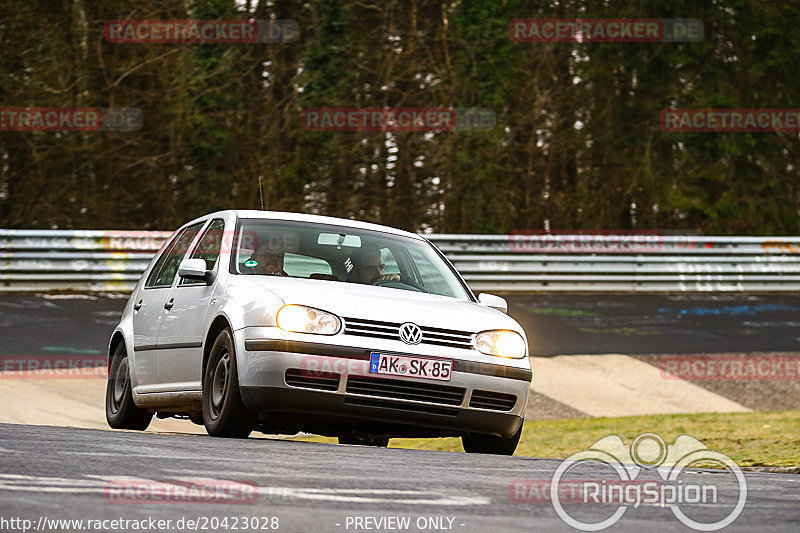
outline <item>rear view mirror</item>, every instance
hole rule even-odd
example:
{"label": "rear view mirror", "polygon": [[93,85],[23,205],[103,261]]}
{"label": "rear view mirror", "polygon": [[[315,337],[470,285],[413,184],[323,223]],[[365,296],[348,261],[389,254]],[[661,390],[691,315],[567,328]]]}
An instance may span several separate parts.
{"label": "rear view mirror", "polygon": [[343,246],[347,247],[356,248],[361,246],[361,237],[356,235],[351,235],[331,233],[320,233],[318,237],[317,243],[321,245],[334,245],[339,247]]}
{"label": "rear view mirror", "polygon": [[185,279],[201,280],[210,284],[212,272],[207,270],[206,269],[206,264],[205,259],[195,258],[193,259],[186,259],[181,262],[178,269],[178,276]]}
{"label": "rear view mirror", "polygon": [[479,303],[486,306],[500,311],[507,314],[508,307],[507,302],[504,298],[494,295],[487,293],[482,293],[478,295],[478,299]]}

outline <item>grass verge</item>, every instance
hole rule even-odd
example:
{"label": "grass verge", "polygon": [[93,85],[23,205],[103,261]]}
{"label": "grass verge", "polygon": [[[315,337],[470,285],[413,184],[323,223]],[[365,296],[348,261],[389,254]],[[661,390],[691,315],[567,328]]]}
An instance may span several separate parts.
{"label": "grass verge", "polygon": [[[608,435],[619,435],[627,445],[639,434],[649,432],[658,434],[670,445],[680,435],[685,434],[696,438],[709,448],[728,455],[740,466],[757,467],[800,467],[800,410],[744,413],[724,413],[657,415],[605,418],[550,420],[533,420],[525,422],[521,441],[514,455],[563,459],[577,452],[588,449],[594,442]],[[398,439],[390,440],[388,447],[463,452],[459,438],[427,439]],[[310,436],[296,439],[319,442],[336,442],[336,439]]]}

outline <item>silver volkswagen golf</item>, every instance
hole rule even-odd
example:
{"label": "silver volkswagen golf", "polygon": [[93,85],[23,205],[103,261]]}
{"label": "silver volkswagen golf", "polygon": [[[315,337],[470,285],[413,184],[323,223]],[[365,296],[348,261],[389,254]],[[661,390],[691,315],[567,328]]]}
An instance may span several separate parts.
{"label": "silver volkswagen golf", "polygon": [[338,438],[340,443],[386,446],[390,437],[460,436],[466,452],[512,454],[518,444],[532,374],[524,330],[506,314],[506,300],[489,294],[474,295],[444,255],[422,236],[383,226],[330,217],[266,211],[221,211],[193,220],[176,231],[155,256],[137,284],[110,339],[106,413],[110,427],[144,430],[155,416],[185,418],[204,426],[211,436],[245,438],[254,430],[269,434],[314,433]]}

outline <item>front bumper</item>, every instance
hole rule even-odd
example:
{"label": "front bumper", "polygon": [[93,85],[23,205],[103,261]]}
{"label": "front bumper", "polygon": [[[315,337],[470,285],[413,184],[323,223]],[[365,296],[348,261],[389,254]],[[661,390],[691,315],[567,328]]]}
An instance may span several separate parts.
{"label": "front bumper", "polygon": [[334,436],[353,430],[396,436],[438,436],[480,433],[507,437],[513,435],[521,425],[532,375],[530,369],[453,358],[454,366],[452,378],[449,382],[390,376],[378,376],[369,373],[369,356],[372,351],[392,352],[378,348],[350,347],[284,339],[246,339],[241,330],[235,333],[241,393],[245,405],[258,416],[266,432],[272,424],[302,431]]}

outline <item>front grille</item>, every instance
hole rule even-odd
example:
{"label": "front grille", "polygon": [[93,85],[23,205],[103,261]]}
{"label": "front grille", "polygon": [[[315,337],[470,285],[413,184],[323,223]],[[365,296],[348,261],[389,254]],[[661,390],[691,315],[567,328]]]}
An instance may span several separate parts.
{"label": "front grille", "polygon": [[455,409],[424,404],[416,404],[362,397],[346,397],[345,404],[351,405],[390,409],[401,410],[427,414],[431,414],[445,416],[457,416],[459,412]]}
{"label": "front grille", "polygon": [[465,394],[465,388],[441,385],[383,378],[353,376],[348,378],[346,389],[346,393],[368,395],[396,399],[417,401],[451,405],[461,405]]}
{"label": "front grille", "polygon": [[334,391],[338,390],[341,374],[328,372],[324,373],[298,369],[287,369],[285,373],[285,381],[287,385],[295,387]]}
{"label": "front grille", "polygon": [[[344,333],[351,335],[400,340],[399,330],[401,323],[388,322],[344,317],[345,324]],[[466,349],[473,349],[472,342],[472,333],[463,331],[421,326],[422,334],[421,344],[427,344]]]}
{"label": "front grille", "polygon": [[474,390],[472,394],[469,407],[502,411],[510,411],[516,403],[517,396],[509,394],[480,390]]}

